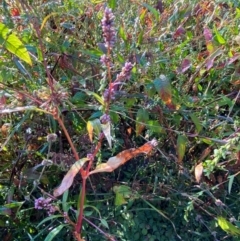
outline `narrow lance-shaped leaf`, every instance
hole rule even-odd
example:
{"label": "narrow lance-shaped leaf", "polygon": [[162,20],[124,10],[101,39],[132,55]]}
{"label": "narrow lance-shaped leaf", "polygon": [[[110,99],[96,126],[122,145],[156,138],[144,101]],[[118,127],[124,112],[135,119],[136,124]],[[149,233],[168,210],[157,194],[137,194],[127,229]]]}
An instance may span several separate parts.
{"label": "narrow lance-shaped leaf", "polygon": [[63,227],[67,226],[67,224],[62,224],[58,226],[50,231],[44,241],[49,241],[53,240],[56,235],[61,231]]}
{"label": "narrow lance-shaped leaf", "polygon": [[154,138],[153,140],[146,143],[142,146],[138,148],[132,148],[121,152],[117,155],[108,159],[108,161],[97,166],[96,169],[90,172],[89,175],[96,173],[103,172],[111,172],[118,168],[120,166],[124,164],[124,163],[140,154],[148,154],[156,145],[157,147],[157,142]]}
{"label": "narrow lance-shaped leaf", "polygon": [[123,27],[124,26],[120,26],[119,32],[119,36],[125,41],[127,41],[127,34],[126,36],[125,31]]}
{"label": "narrow lance-shaped leaf", "polygon": [[56,197],[61,195],[72,185],[74,178],[76,175],[80,170],[83,166],[85,162],[89,160],[88,158],[85,158],[81,159],[75,163],[74,163],[70,169],[64,177],[60,186],[54,190],[53,196],[54,195]]}
{"label": "narrow lance-shaped leaf", "polygon": [[156,9],[150,5],[146,3],[141,4],[148,9],[154,16],[158,21],[160,14],[157,9]]}
{"label": "narrow lance-shaped leaf", "polygon": [[190,115],[190,116],[196,128],[198,133],[202,130],[202,126],[200,121],[197,116],[193,113],[191,114]]}
{"label": "narrow lance-shaped leaf", "polygon": [[223,217],[219,217],[217,218],[219,226],[226,232],[229,234],[233,235],[234,236],[240,236],[240,229],[236,227],[231,223],[224,218]]}
{"label": "narrow lance-shaped leaf", "polygon": [[89,136],[90,141],[92,142],[93,140],[93,131],[94,131],[99,135],[101,131],[101,123],[99,119],[95,119],[93,120],[89,120],[87,123],[87,129]]}
{"label": "narrow lance-shaped leaf", "polygon": [[216,38],[219,43],[223,45],[225,45],[226,41],[225,40],[217,29],[215,25],[214,27],[214,31],[216,35]]}
{"label": "narrow lance-shaped leaf", "polygon": [[136,120],[136,135],[139,136],[137,135],[141,134],[145,127],[146,122],[147,123],[149,119],[149,115],[147,110],[145,109],[139,109],[137,113]]}
{"label": "narrow lance-shaped leaf", "polygon": [[177,149],[178,159],[178,163],[181,164],[184,156],[185,155],[186,147],[187,140],[186,136],[180,135],[179,134],[177,141]]}
{"label": "narrow lance-shaped leaf", "polygon": [[228,186],[228,193],[231,194],[231,191],[233,183],[235,176],[236,175],[232,175],[228,177],[229,181]]}
{"label": "narrow lance-shaped leaf", "polygon": [[9,33],[10,31],[11,30],[7,28],[7,26],[2,23],[0,23],[0,45],[4,46],[7,50],[15,55],[19,58],[24,61],[30,65],[32,65],[32,62],[29,54],[26,48],[21,41],[16,35]]}

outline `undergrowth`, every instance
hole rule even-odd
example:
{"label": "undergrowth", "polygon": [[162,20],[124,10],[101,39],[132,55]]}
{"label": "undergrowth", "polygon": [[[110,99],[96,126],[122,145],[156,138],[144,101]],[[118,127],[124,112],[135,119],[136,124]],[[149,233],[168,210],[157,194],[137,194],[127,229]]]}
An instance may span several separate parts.
{"label": "undergrowth", "polygon": [[118,1],[114,0],[104,1],[44,1],[2,1],[0,31],[0,177],[0,227],[2,240],[82,240],[96,241],[103,240],[149,241],[166,240],[239,240],[240,235],[239,196],[240,150],[240,98],[239,87],[240,5],[238,1],[170,1]]}

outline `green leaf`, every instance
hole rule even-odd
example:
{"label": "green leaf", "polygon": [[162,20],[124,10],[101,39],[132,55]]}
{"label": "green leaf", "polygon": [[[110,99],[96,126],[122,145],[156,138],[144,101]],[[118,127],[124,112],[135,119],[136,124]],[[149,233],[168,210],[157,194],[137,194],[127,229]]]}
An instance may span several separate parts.
{"label": "green leaf", "polygon": [[117,4],[117,0],[108,0],[108,6],[112,9],[114,9],[115,8]]}
{"label": "green leaf", "polygon": [[214,27],[214,31],[216,35],[216,39],[220,44],[225,45],[226,43],[225,39],[224,39],[215,26]]}
{"label": "green leaf", "polygon": [[157,9],[148,4],[144,3],[142,5],[148,9],[154,16],[158,21],[160,15]]}
{"label": "green leaf", "polygon": [[186,137],[187,136],[179,135],[177,141],[177,150],[178,158],[178,162],[181,163],[185,154],[186,149],[186,145],[188,140]]}
{"label": "green leaf", "polygon": [[95,119],[93,120],[89,120],[87,123],[87,129],[91,143],[93,140],[93,131],[95,131],[97,135],[99,135],[102,129],[101,123],[99,119]]}
{"label": "green leaf", "polygon": [[159,121],[155,120],[150,120],[147,122],[148,128],[148,129],[155,133],[162,133],[163,131],[162,127],[160,126]]}
{"label": "green leaf", "polygon": [[190,116],[196,128],[198,133],[201,132],[202,128],[201,122],[200,121],[197,116],[193,113],[191,114],[190,115]]}
{"label": "green leaf", "polygon": [[232,175],[228,177],[229,181],[228,186],[228,192],[230,195],[232,187],[235,176],[236,175]]}
{"label": "green leaf", "polygon": [[141,45],[143,41],[144,31],[141,31],[138,36],[137,42],[137,46]]}
{"label": "green leaf", "polygon": [[52,215],[48,217],[41,221],[37,226],[38,227],[39,227],[46,222],[50,220],[63,217],[63,215]]}
{"label": "green leaf", "polygon": [[236,227],[231,223],[224,218],[222,217],[218,217],[217,220],[219,225],[223,230],[229,234],[230,234],[234,236],[240,236],[240,229],[239,229]]}
{"label": "green leaf", "polygon": [[10,33],[10,29],[9,29],[2,23],[0,23],[0,45],[4,46],[7,50],[15,55],[19,58],[27,63],[32,66],[32,62],[29,54],[26,48],[21,41],[16,35]]}
{"label": "green leaf", "polygon": [[101,223],[105,228],[109,229],[109,226],[106,220],[104,219],[100,219]]}
{"label": "green leaf", "polygon": [[62,199],[62,207],[64,212],[68,212],[69,208],[69,206],[67,202],[69,192],[68,188],[64,193]]}
{"label": "green leaf", "polygon": [[44,241],[49,241],[53,240],[54,237],[61,231],[63,227],[67,226],[67,224],[62,224],[52,230],[51,231],[47,236]]}
{"label": "green leaf", "polygon": [[149,119],[149,114],[147,110],[145,109],[139,109],[137,113],[136,120],[136,135],[139,136],[137,135],[141,134],[145,127],[145,125]]}
{"label": "green leaf", "polygon": [[99,95],[94,92],[83,89],[80,90],[84,91],[87,95],[92,96],[102,105],[104,105],[104,101],[103,100]]}
{"label": "green leaf", "polygon": [[124,26],[120,26],[119,32],[119,36],[125,41],[127,41],[127,36],[123,27]]}
{"label": "green leaf", "polygon": [[238,8],[236,8],[236,15],[235,17],[236,19],[240,18],[240,9]]}
{"label": "green leaf", "polygon": [[4,207],[9,208],[14,208],[22,206],[24,202],[11,202],[13,203],[5,204]]}
{"label": "green leaf", "polygon": [[130,197],[132,193],[131,188],[125,185],[122,185],[118,186],[114,186],[113,188],[113,192],[114,192],[116,196],[115,197],[115,206],[119,206],[124,204],[127,203],[126,199],[124,198],[130,198]]}
{"label": "green leaf", "polygon": [[120,206],[127,203],[126,199],[124,197],[121,193],[116,193],[114,203],[115,206]]}
{"label": "green leaf", "polygon": [[166,105],[167,105],[171,104],[172,100],[172,94],[171,85],[168,79],[165,75],[160,75],[160,77],[154,80],[153,83],[155,87],[156,90],[163,101]]}

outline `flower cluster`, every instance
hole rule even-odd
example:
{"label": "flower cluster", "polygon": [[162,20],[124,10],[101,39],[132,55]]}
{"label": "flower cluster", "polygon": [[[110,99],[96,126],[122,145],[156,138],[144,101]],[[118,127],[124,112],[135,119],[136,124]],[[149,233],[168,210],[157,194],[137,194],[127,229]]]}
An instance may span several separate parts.
{"label": "flower cluster", "polygon": [[52,134],[48,134],[47,137],[47,142],[55,142],[57,139],[57,135],[54,133],[50,133]]}
{"label": "flower cluster", "polygon": [[109,67],[107,66],[112,67],[112,63],[110,58],[106,55],[105,54],[101,56],[100,61],[103,65],[103,66],[107,67]]}
{"label": "flower cluster", "polygon": [[133,67],[133,64],[130,62],[126,62],[120,73],[121,74],[118,74],[115,81],[113,82],[121,82],[127,80],[129,80],[131,75],[131,71]]}
{"label": "flower cluster", "polygon": [[108,102],[110,100],[108,99],[114,100],[115,98],[115,93],[114,88],[108,88],[110,89],[105,89],[103,94],[104,102]]}
{"label": "flower cluster", "polygon": [[110,122],[110,116],[107,114],[105,114],[101,116],[100,119],[100,120],[102,124],[106,124],[106,123]]}
{"label": "flower cluster", "polygon": [[130,62],[126,62],[120,73],[117,76],[114,82],[110,84],[109,88],[104,90],[103,97],[105,102],[109,101],[110,99],[113,100],[115,99],[116,90],[118,89],[118,85],[119,85],[124,81],[129,79],[131,75],[131,71],[133,67],[133,64]]}
{"label": "flower cluster", "polygon": [[102,26],[103,34],[105,45],[106,48],[110,48],[111,49],[114,45],[116,41],[116,32],[114,26],[114,18],[115,18],[113,14],[111,9],[109,8],[105,8],[104,15],[104,16],[101,22],[102,22]]}
{"label": "flower cluster", "polygon": [[49,215],[53,214],[56,210],[57,212],[57,207],[56,207],[50,203],[53,200],[50,198],[46,198],[46,199],[43,197],[39,197],[41,198],[35,199],[35,209],[43,209],[47,210]]}

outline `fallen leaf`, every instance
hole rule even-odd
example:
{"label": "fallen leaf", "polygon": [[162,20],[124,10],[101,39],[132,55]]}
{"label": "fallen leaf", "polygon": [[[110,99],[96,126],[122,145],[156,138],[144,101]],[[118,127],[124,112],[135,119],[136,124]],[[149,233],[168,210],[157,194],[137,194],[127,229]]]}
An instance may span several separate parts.
{"label": "fallen leaf", "polygon": [[54,190],[53,194],[55,198],[56,197],[61,195],[72,185],[74,178],[76,175],[80,170],[85,163],[85,162],[89,160],[88,158],[83,158],[78,161],[74,163],[70,169],[64,177],[60,186]]}
{"label": "fallen leaf", "polygon": [[89,175],[96,173],[103,172],[111,172],[118,168],[120,166],[127,162],[129,160],[135,157],[140,154],[148,154],[156,145],[157,147],[157,142],[154,138],[153,140],[146,143],[142,146],[138,148],[132,148],[121,152],[117,155],[108,159],[108,161],[97,166],[96,169],[90,172]]}
{"label": "fallen leaf", "polygon": [[195,175],[195,180],[196,178],[197,183],[200,183],[200,181],[202,177],[203,171],[203,167],[202,162],[200,163],[196,166],[194,171]]}

